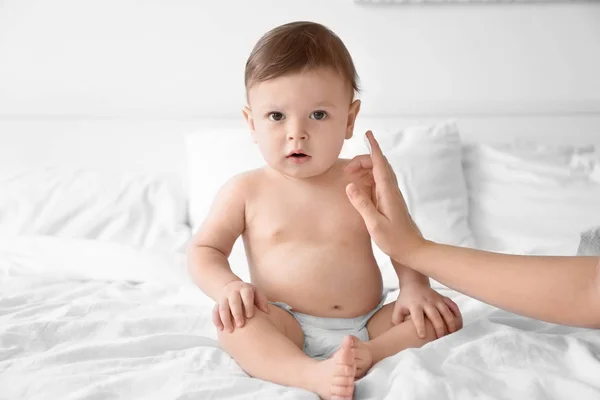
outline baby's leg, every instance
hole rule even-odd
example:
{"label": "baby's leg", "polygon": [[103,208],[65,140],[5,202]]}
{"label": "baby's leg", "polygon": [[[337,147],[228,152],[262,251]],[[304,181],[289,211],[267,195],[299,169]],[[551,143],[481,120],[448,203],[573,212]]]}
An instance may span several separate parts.
{"label": "baby's leg", "polygon": [[425,338],[420,338],[417,333],[413,320],[408,320],[395,326],[392,322],[392,314],[394,307],[394,302],[386,305],[373,316],[366,325],[369,332],[369,342],[372,352],[374,363],[408,348],[417,348],[422,346],[427,343],[436,339],[436,334],[433,326],[429,319],[425,317],[425,322],[426,334]]}
{"label": "baby's leg", "polygon": [[392,314],[394,302],[386,305],[376,313],[372,317],[367,324],[370,340],[366,342],[355,341],[355,352],[357,359],[357,378],[361,377],[367,373],[371,366],[385,358],[395,354],[407,348],[417,348],[422,346],[427,343],[436,339],[435,331],[429,319],[425,318],[426,338],[420,338],[417,333],[416,329],[412,320],[408,320],[397,325],[393,325],[392,320]]}
{"label": "baby's leg", "polygon": [[303,333],[297,321],[287,312],[275,306],[269,305],[269,314],[256,310],[255,315],[246,321],[242,328],[235,328],[234,332],[219,331],[218,337],[222,346],[250,376],[284,385],[302,388],[316,393],[323,399],[351,399],[354,390],[355,360],[352,340],[346,340],[340,349],[333,358],[323,361],[313,360],[303,353]]}

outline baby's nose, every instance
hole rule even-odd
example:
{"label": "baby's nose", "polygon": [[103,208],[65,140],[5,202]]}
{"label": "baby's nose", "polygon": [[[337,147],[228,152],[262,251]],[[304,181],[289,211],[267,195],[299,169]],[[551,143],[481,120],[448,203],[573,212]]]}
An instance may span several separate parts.
{"label": "baby's nose", "polygon": [[288,135],[288,140],[304,140],[309,136],[305,133],[307,132],[293,132]]}
{"label": "baby's nose", "polygon": [[305,128],[304,124],[303,124],[299,122],[297,122],[289,124],[288,129],[288,140],[303,140],[307,139],[308,135]]}

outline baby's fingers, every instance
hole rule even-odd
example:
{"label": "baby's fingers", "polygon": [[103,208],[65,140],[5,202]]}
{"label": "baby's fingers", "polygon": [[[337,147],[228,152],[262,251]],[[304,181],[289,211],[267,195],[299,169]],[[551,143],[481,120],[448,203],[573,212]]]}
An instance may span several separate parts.
{"label": "baby's fingers", "polygon": [[219,305],[218,303],[213,307],[212,316],[212,320],[214,324],[217,328],[219,330],[223,330],[224,327],[222,322],[221,321],[219,310]]}
{"label": "baby's fingers", "polygon": [[444,303],[450,308],[455,315],[455,316],[459,316],[461,314],[458,306],[453,300],[448,297],[444,296],[443,299]]}
{"label": "baby's fingers", "polygon": [[252,318],[254,314],[254,290],[250,287],[245,287],[240,290],[240,294],[243,304],[246,318]]}
{"label": "baby's fingers", "polygon": [[446,334],[444,321],[437,308],[430,304],[426,304],[424,308],[425,309],[425,313],[427,317],[431,322],[433,326],[436,333],[437,338],[441,338]]}
{"label": "baby's fingers", "polygon": [[457,327],[457,330],[462,328],[463,326],[463,320],[462,315],[458,306],[454,301],[447,297],[443,298],[445,304],[447,305],[454,315]]}
{"label": "baby's fingers", "polygon": [[410,314],[417,331],[418,336],[421,338],[425,338],[426,336],[425,323],[423,309],[420,305],[415,305],[410,310]]}
{"label": "baby's fingers", "polygon": [[449,333],[454,333],[457,329],[455,317],[454,315],[447,305],[443,301],[439,301],[436,306],[438,311],[442,316],[448,328]]}
{"label": "baby's fingers", "polygon": [[268,304],[268,300],[266,296],[260,291],[259,290],[255,290],[254,299],[255,303],[260,310],[268,314],[269,313]]}
{"label": "baby's fingers", "polygon": [[243,306],[241,297],[239,292],[232,293],[228,299],[229,307],[235,323],[236,327],[242,327],[244,323]]}
{"label": "baby's fingers", "polygon": [[218,308],[219,314],[220,319],[222,324],[227,331],[232,332],[233,330],[233,326],[231,318],[231,314],[227,299],[226,299],[220,303]]}
{"label": "baby's fingers", "polygon": [[394,307],[394,309],[392,313],[392,323],[393,325],[397,325],[405,321],[405,317],[410,314],[410,313],[409,309],[397,302]]}

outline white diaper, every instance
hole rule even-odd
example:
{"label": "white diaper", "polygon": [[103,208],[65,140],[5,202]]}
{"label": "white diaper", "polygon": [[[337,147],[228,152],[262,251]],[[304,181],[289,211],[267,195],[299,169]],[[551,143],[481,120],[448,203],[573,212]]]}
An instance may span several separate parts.
{"label": "white diaper", "polygon": [[368,341],[369,337],[366,325],[370,318],[383,307],[387,293],[384,293],[379,304],[371,311],[365,315],[353,318],[334,318],[318,317],[293,311],[290,305],[280,302],[269,302],[287,311],[297,320],[304,334],[304,351],[309,357],[317,359],[327,359],[338,349],[344,336],[351,335],[358,337],[362,341]]}

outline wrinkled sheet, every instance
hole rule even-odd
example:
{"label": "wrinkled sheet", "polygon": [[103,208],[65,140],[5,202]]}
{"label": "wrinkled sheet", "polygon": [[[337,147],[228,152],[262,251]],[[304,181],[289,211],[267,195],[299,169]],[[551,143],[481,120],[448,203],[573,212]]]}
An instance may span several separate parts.
{"label": "wrinkled sheet", "polygon": [[[219,347],[211,320],[211,301],[188,281],[183,254],[163,253],[92,241],[34,237],[0,240],[0,399],[246,399],[250,398],[317,399],[312,393],[251,378]],[[356,399],[600,399],[600,331],[557,326],[510,314],[448,289],[439,289],[459,304],[465,318],[465,327],[459,332],[428,344],[422,348],[406,350],[377,364],[366,377],[356,383]],[[391,293],[388,302],[398,295]]]}

